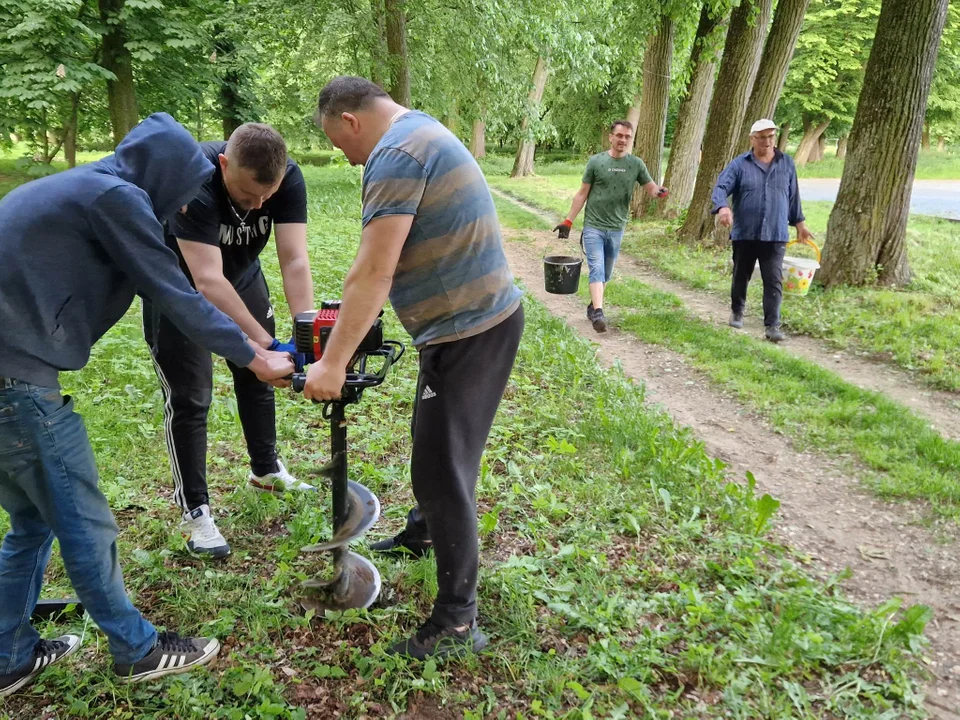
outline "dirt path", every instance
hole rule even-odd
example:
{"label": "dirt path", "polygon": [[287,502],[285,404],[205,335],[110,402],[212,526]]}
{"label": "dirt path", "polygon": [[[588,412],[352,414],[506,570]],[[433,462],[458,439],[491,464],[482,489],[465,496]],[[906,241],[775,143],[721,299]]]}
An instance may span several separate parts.
{"label": "dirt path", "polygon": [[[808,337],[792,335],[780,347],[792,354],[809,360],[832,371],[848,382],[858,387],[882,393],[915,411],[946,437],[960,441],[960,394],[935,390],[918,383],[910,374],[890,365],[858,357],[849,352],[830,348],[826,343]],[[729,299],[712,293],[693,290],[663,277],[648,265],[622,253],[618,265],[618,272],[624,273],[653,287],[680,297],[692,313],[703,320],[718,325],[726,325],[729,315]],[[553,249],[562,254],[570,253],[569,243],[558,243],[552,234],[529,231],[525,235],[536,237],[538,245],[545,249]],[[760,337],[763,333],[762,315],[759,308],[748,307],[744,322],[744,332]],[[541,211],[502,192],[493,192],[552,223],[554,219]]]}
{"label": "dirt path", "polygon": [[[585,316],[585,308],[579,297],[551,295],[543,291],[542,260],[553,237],[547,233],[505,231],[507,251],[514,274],[538,300],[575,330],[598,344],[599,359],[609,366],[618,360],[627,375],[645,384],[649,401],[663,407],[679,424],[688,426],[705,442],[708,452],[729,464],[731,476],[742,479],[747,469],[755,474],[759,488],[782,501],[777,530],[783,542],[809,557],[810,569],[822,576],[850,567],[854,575],[843,583],[846,592],[869,607],[898,594],[909,604],[919,602],[932,606],[936,617],[927,630],[931,641],[928,668],[932,675],[927,704],[933,717],[960,720],[960,578],[955,546],[941,544],[927,531],[918,526],[923,511],[906,504],[887,504],[870,495],[831,458],[796,450],[760,418],[714,386],[678,353],[641,342],[615,329],[597,336]],[[535,242],[511,242],[518,234],[537,237]],[[638,268],[629,262],[624,271],[634,275]]]}

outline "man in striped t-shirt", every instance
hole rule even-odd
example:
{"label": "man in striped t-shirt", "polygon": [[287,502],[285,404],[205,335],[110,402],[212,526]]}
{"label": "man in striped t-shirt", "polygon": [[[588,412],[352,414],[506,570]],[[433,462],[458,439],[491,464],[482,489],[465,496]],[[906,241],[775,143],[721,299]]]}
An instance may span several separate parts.
{"label": "man in striped t-shirt", "polygon": [[461,142],[431,116],[399,106],[379,87],[360,77],[337,77],[320,92],[317,119],[332,142],[352,163],[365,165],[362,194],[362,234],[358,255],[345,280],[340,314],[322,359],[309,368],[305,396],[318,401],[339,398],[345,379],[345,368],[388,297],[419,351],[419,372],[413,416],[412,485],[419,506],[410,511],[406,529],[398,536],[374,545],[374,550],[422,553],[433,546],[437,562],[438,596],[430,619],[411,637],[394,645],[390,651],[418,658],[481,650],[488,642],[476,625],[478,546],[475,490],[482,452],[517,353],[524,322],[520,296],[505,258],[494,204],[481,170]]}

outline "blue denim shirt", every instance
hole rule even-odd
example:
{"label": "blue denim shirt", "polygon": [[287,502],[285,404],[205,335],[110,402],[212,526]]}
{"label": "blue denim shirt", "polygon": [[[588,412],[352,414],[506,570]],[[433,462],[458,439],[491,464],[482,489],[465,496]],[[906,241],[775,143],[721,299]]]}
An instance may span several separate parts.
{"label": "blue denim shirt", "polygon": [[796,170],[792,158],[775,149],[775,155],[768,169],[764,170],[756,161],[751,150],[738,156],[721,172],[712,194],[712,214],[716,214],[722,208],[728,206],[728,197],[732,197],[732,206],[734,221],[731,233],[731,240],[757,240],[775,242],[789,242],[789,226],[793,226],[805,220],[801,207]]}

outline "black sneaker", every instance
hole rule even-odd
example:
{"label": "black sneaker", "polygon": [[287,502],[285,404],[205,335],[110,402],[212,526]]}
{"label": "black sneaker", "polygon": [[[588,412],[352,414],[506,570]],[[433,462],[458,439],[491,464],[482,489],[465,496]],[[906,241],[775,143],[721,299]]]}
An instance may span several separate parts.
{"label": "black sneaker", "polygon": [[114,670],[122,683],[133,683],[152,680],[168,675],[183,673],[210,662],[219,654],[220,644],[215,638],[181,637],[176,632],[161,632],[153,649],[146,657],[132,664],[114,664]]}
{"label": "black sneaker", "polygon": [[769,326],[765,328],[765,336],[767,340],[774,343],[778,343],[784,340],[785,336],[779,327],[780,326]]}
{"label": "black sneaker", "polygon": [[411,554],[417,557],[424,557],[433,546],[432,540],[427,539],[425,540],[414,537],[405,529],[393,537],[370,544],[370,549],[374,551],[386,554],[399,555]]}
{"label": "black sneaker", "polygon": [[602,308],[594,310],[592,321],[593,327],[597,333],[602,333],[607,331],[607,325],[603,310]]}
{"label": "black sneaker", "polygon": [[743,313],[732,313],[728,322],[729,326],[738,329],[743,329]]}
{"label": "black sneaker", "polygon": [[430,657],[460,657],[470,653],[478,653],[488,645],[488,638],[478,628],[476,620],[461,630],[451,627],[441,627],[431,619],[426,622],[414,635],[391,646],[387,652],[392,655],[402,655],[420,660]]}
{"label": "black sneaker", "polygon": [[592,321],[594,316],[595,311],[594,306],[592,302],[587,305],[586,313],[588,320]]}
{"label": "black sneaker", "polygon": [[81,641],[80,637],[73,635],[65,635],[52,640],[39,640],[34,650],[33,658],[29,661],[18,671],[4,675],[0,675],[0,697],[5,697],[13,694],[33,682],[36,677],[48,667],[74,653],[80,646]]}

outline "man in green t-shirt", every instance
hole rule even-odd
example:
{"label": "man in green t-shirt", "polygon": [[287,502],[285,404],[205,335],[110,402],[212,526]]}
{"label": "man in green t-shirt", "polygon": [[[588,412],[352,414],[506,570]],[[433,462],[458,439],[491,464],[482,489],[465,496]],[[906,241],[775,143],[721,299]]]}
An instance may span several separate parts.
{"label": "man in green t-shirt", "polygon": [[611,125],[609,134],[610,150],[590,157],[585,170],[580,190],[575,194],[568,217],[554,228],[561,238],[568,238],[573,222],[586,202],[585,222],[581,238],[588,264],[591,301],[587,308],[587,315],[597,333],[606,331],[606,321],[603,311],[604,285],[610,281],[615,263],[618,256],[635,183],[639,183],[650,197],[667,198],[668,190],[658,185],[650,175],[643,161],[629,152],[633,134],[633,125],[625,120],[616,120]]}

